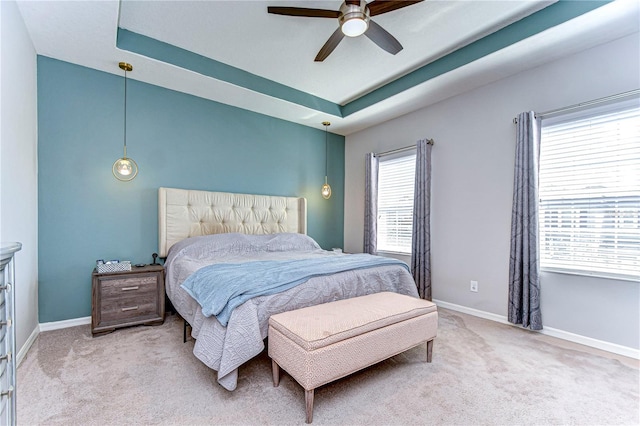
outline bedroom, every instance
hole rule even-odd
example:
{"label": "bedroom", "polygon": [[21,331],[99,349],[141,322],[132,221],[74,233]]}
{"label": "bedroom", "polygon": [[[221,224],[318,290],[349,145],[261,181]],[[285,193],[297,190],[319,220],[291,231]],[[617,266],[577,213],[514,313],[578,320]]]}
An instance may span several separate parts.
{"label": "bedroom", "polygon": [[[435,138],[432,227],[433,239],[434,299],[491,319],[503,320],[506,314],[506,283],[513,158],[513,117],[521,111],[553,109],[638,88],[638,31],[609,38],[612,30],[603,30],[604,41],[588,47],[579,44],[575,52],[510,76],[510,70],[501,70],[500,79],[476,88],[459,87],[451,99],[440,93],[441,101],[420,110],[345,136],[330,132],[328,173],[335,195],[327,202],[318,195],[324,176],[324,133],[319,121],[309,127],[209,101],[135,80],[136,68],[130,78],[129,150],[142,169],[131,187],[117,183],[111,176],[110,165],[122,151],[122,78],[118,71],[105,73],[54,59],[34,48],[16,3],[2,2],[2,240],[18,240],[24,245],[17,273],[27,284],[18,290],[18,348],[22,348],[36,336],[40,324],[76,325],[90,314],[90,271],[96,258],[119,258],[148,263],[156,247],[155,192],[159,186],[214,189],[236,192],[275,193],[307,196],[310,207],[309,232],[324,248],[341,247],[352,252],[362,251],[362,155],[405,146],[425,137]],[[543,276],[544,325],[565,337],[582,338],[584,342],[632,349],[628,354],[639,351],[638,283],[567,278],[561,283]],[[479,281],[479,293],[469,293],[469,280]],[[7,70],[9,63],[22,66]]]}

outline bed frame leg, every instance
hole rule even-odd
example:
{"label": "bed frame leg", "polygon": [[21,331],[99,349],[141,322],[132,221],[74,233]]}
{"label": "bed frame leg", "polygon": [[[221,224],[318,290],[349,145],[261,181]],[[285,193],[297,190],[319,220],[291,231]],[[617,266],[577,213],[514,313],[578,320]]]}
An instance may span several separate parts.
{"label": "bed frame leg", "polygon": [[427,363],[431,363],[432,361],[433,342],[435,341],[431,340],[429,341],[427,341],[427,345],[426,360]]}
{"label": "bed frame leg", "polygon": [[272,369],[273,383],[274,387],[278,387],[279,386],[280,376],[280,368],[276,361],[272,359]]}
{"label": "bed frame leg", "polygon": [[308,424],[312,423],[313,417],[313,413],[314,393],[314,389],[310,389],[312,390],[305,390],[305,395],[306,417],[306,423]]}
{"label": "bed frame leg", "polygon": [[184,319],[183,320],[183,343],[186,343],[187,339],[187,327],[191,327],[189,323]]}

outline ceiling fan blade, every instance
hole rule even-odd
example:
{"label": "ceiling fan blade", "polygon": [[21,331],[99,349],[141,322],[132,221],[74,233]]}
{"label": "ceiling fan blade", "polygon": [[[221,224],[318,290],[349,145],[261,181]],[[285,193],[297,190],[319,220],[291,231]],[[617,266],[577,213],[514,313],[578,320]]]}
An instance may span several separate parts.
{"label": "ceiling fan blade", "polygon": [[390,53],[394,55],[401,51],[403,48],[401,44],[388,32],[379,25],[374,22],[375,21],[369,20],[369,27],[365,34],[367,37],[381,48]]}
{"label": "ceiling fan blade", "polygon": [[385,13],[389,12],[424,1],[422,0],[402,0],[398,1],[390,0],[375,0],[370,3],[366,4],[369,9],[371,17]]}
{"label": "ceiling fan blade", "polygon": [[292,7],[274,7],[268,6],[268,13],[281,15],[294,16],[308,17],[331,18],[337,18],[340,16],[340,12],[338,11],[319,9],[304,8]]}
{"label": "ceiling fan blade", "polygon": [[333,51],[344,37],[344,35],[340,27],[338,28],[330,37],[320,50],[317,55],[314,61],[320,62],[327,58]]}

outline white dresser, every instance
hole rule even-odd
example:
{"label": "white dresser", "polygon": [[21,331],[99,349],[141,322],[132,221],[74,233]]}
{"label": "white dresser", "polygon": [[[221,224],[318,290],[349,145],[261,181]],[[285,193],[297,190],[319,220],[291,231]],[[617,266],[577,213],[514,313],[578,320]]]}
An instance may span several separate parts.
{"label": "white dresser", "polygon": [[0,425],[16,425],[16,369],[15,358],[16,352],[14,315],[15,297],[15,281],[14,254],[22,248],[21,243],[0,243],[0,250]]}

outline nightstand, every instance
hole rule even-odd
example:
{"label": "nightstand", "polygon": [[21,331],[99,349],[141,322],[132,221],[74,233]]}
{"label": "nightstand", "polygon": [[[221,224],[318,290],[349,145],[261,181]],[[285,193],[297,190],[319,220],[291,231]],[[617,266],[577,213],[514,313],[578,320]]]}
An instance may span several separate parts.
{"label": "nightstand", "polygon": [[131,271],[104,273],[99,273],[94,269],[92,276],[92,312],[91,331],[93,336],[113,331],[117,328],[142,324],[151,325],[158,325],[163,323],[165,310],[164,283],[164,267],[160,265],[149,265],[142,267],[132,267]]}

